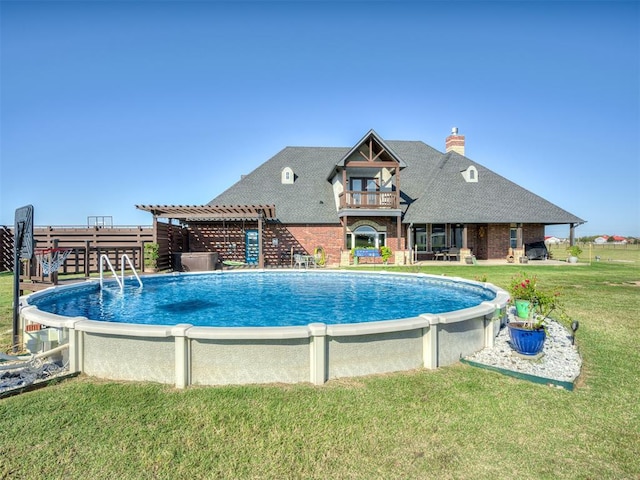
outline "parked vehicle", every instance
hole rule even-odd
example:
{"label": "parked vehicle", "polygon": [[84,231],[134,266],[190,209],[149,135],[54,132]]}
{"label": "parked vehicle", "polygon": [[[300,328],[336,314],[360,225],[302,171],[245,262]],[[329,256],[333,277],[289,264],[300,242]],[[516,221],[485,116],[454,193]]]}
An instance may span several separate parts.
{"label": "parked vehicle", "polygon": [[534,242],[525,244],[525,254],[529,260],[545,260],[549,258],[549,253],[547,249],[546,244],[542,241],[538,242]]}

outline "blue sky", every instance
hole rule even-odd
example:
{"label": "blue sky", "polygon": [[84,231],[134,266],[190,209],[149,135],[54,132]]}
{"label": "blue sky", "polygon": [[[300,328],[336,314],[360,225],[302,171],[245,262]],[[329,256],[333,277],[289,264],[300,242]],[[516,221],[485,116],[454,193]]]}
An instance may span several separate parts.
{"label": "blue sky", "polygon": [[[628,1],[586,2],[370,2],[44,1],[1,1],[0,224],[13,225],[15,208],[33,203],[36,225],[84,225],[89,215],[110,215],[118,225],[150,224],[151,216],[134,208],[135,204],[204,204],[286,146],[352,146],[371,128],[387,140],[420,140],[440,150],[453,125],[466,137],[466,156],[589,222],[577,229],[577,236],[611,234],[640,236],[640,3]],[[567,237],[568,225],[547,232]]]}

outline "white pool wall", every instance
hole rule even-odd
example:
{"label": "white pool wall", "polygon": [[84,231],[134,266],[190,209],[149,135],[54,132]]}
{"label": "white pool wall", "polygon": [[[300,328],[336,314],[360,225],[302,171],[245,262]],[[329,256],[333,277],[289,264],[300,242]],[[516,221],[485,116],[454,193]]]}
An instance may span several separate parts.
{"label": "white pool wall", "polygon": [[[363,323],[331,325],[320,323],[291,327],[198,327],[187,324],[160,326],[102,322],[79,317],[65,317],[44,312],[29,304],[29,296],[21,298],[21,319],[24,331],[26,324],[35,323],[59,330],[59,337],[69,343],[69,359],[70,371],[106,379],[157,382],[183,388],[189,385],[210,385],[308,382],[319,385],[333,379],[427,368],[431,369],[456,363],[461,358],[492,345],[506,314],[508,294],[495,286],[463,279],[422,274],[400,274],[384,272],[361,273],[371,275],[415,276],[451,280],[488,288],[496,293],[496,298],[471,308],[440,314],[423,314],[413,318]],[[32,295],[74,287],[74,284],[54,287]],[[325,270],[323,274],[341,275],[344,271]],[[233,271],[222,274],[237,274],[243,271]]]}

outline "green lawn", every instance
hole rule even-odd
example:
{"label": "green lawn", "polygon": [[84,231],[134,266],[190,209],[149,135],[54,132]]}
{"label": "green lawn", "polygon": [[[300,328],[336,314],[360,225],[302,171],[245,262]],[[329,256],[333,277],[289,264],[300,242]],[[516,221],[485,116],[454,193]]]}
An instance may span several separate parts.
{"label": "green lawn", "polygon": [[[481,279],[506,287],[510,277],[521,268],[535,273],[546,285],[563,287],[569,313],[581,322],[576,338],[585,364],[578,388],[572,392],[538,385],[461,364],[432,371],[426,370],[328,382],[325,386],[297,385],[240,386],[178,389],[156,384],[110,382],[81,377],[0,401],[0,478],[129,479],[257,478],[446,479],[640,479],[640,274],[637,250],[630,250],[625,257],[584,265],[540,266],[535,264],[495,266],[433,266],[424,272]],[[10,328],[11,275],[0,275],[0,327],[5,331]]]}

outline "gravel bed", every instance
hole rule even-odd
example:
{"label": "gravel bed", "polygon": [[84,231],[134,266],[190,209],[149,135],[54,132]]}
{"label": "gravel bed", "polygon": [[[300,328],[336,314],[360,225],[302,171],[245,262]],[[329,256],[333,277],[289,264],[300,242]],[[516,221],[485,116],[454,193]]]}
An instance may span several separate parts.
{"label": "gravel bed", "polygon": [[[515,352],[511,346],[507,326],[503,327],[495,339],[493,347],[484,349],[465,358],[470,361],[503,369],[564,382],[574,382],[580,373],[582,361],[577,349],[571,342],[572,333],[563,326],[554,320],[548,318],[546,322],[547,333],[542,356],[537,359],[531,359],[523,358]],[[509,312],[509,321],[515,320],[513,313]]]}

